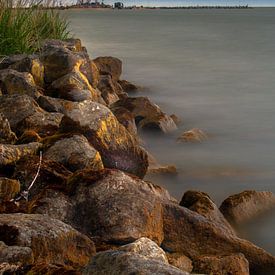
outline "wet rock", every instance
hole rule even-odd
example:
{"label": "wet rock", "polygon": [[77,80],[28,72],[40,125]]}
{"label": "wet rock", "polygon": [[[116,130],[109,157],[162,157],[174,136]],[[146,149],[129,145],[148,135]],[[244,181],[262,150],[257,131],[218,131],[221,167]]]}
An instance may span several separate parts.
{"label": "wet rock", "polygon": [[138,128],[143,129],[148,129],[160,131],[166,133],[173,131],[177,129],[177,127],[172,119],[164,113],[161,110],[157,105],[152,103],[147,97],[131,97],[125,98],[118,101],[114,103],[111,107],[111,109],[116,108],[122,107],[126,109],[132,113],[135,118],[136,124]]}
{"label": "wet rock", "polygon": [[[66,185],[67,179],[73,174],[65,168],[62,164],[54,161],[46,160],[43,156],[42,160],[39,175],[30,191],[29,196],[30,200],[34,196],[38,194],[42,191],[48,186],[51,186],[60,189],[66,189]],[[21,190],[25,190],[29,187],[35,176],[37,172],[39,164],[39,156],[33,156],[31,157],[25,158],[17,163],[13,174],[13,178],[15,178],[19,180],[21,184]]]}
{"label": "wet rock", "polygon": [[208,138],[207,134],[205,133],[201,130],[197,128],[194,128],[190,130],[183,133],[177,140],[179,142],[202,142]]}
{"label": "wet rock", "polygon": [[2,202],[9,201],[15,197],[20,191],[20,182],[16,180],[2,177],[0,177],[0,203]]}
{"label": "wet rock", "polygon": [[223,215],[215,204],[207,194],[203,192],[195,191],[190,190],[190,191],[185,192],[180,202],[180,205],[198,213],[211,221],[216,223],[231,235],[235,235],[234,229],[231,226],[224,217]]}
{"label": "wet rock", "polygon": [[166,255],[168,259],[169,264],[174,266],[178,268],[183,271],[191,273],[193,269],[193,267],[192,260],[185,256],[185,255],[178,253],[167,253]]}
{"label": "wet rock", "polygon": [[[105,170],[96,174],[89,171],[81,171],[73,175],[68,181],[71,191],[71,195],[66,197],[62,196],[62,203],[56,200],[52,193],[44,194],[33,203],[42,206],[36,208],[35,213],[44,213],[57,218],[66,218],[63,221],[71,225],[78,230],[87,235],[92,236],[97,245],[100,246],[105,243],[110,244],[125,244],[145,236],[159,244],[161,243],[163,238],[162,219],[162,212],[161,201],[174,201],[165,189],[147,182],[129,176],[118,170]],[[63,209],[63,213],[60,217],[60,209]]]}
{"label": "wet rock", "polygon": [[139,254],[121,251],[111,251],[102,252],[97,254],[83,271],[83,274],[90,274],[99,275],[112,274],[131,275],[129,274],[146,275],[188,275],[189,273],[180,270],[176,268],[161,261],[148,258]]}
{"label": "wet rock", "polygon": [[220,210],[228,221],[234,225],[238,225],[246,222],[254,218],[259,215],[260,215],[274,207],[275,207],[275,196],[272,192],[262,191],[255,191],[251,190],[249,191],[245,191],[238,194],[233,195],[227,198],[220,206]]}
{"label": "wet rock", "polygon": [[93,61],[96,65],[101,75],[110,75],[114,81],[118,81],[121,75],[122,71],[122,63],[120,59],[113,57],[108,56],[104,57],[99,57],[93,60]]}
{"label": "wet rock", "polygon": [[138,86],[126,80],[119,80],[118,82],[122,88],[125,93],[130,93],[137,92],[139,88]]}
{"label": "wet rock", "polygon": [[38,89],[36,85],[33,77],[30,73],[24,72],[20,72],[10,69],[0,70],[0,85],[2,93],[5,94],[11,95],[16,94],[25,94],[35,98],[39,97],[41,94],[41,90]]}
{"label": "wet rock", "polygon": [[65,115],[61,123],[61,132],[72,132],[79,133],[85,136],[88,140],[101,155],[104,167],[110,168],[114,168],[142,177],[146,174],[148,164],[147,155],[143,149],[139,147],[135,138],[131,136],[129,132],[119,123],[111,111],[103,105],[90,101],[83,101],[85,102],[77,103],[63,104],[62,108]]}
{"label": "wet rock", "polygon": [[120,247],[118,250],[127,252],[136,253],[141,255],[149,259],[152,259],[160,261],[168,264],[168,261],[165,253],[156,243],[149,239],[144,237],[142,237],[134,242]]}
{"label": "wet rock", "polygon": [[31,74],[34,80],[35,84],[41,87],[45,86],[44,85],[44,67],[39,58],[36,54],[25,56],[23,54],[21,59],[17,58],[19,59],[8,67],[19,72],[27,72]]}
{"label": "wet rock", "polygon": [[55,133],[58,129],[63,115],[61,114],[54,114],[46,112],[38,106],[34,99],[26,95],[13,95],[11,96],[6,96],[0,97],[0,110],[3,114],[8,120],[13,131],[20,135],[26,130],[32,130],[36,131],[39,135],[43,136],[48,135]]}
{"label": "wet rock", "polygon": [[101,94],[104,100],[107,104],[108,105],[110,105],[115,102],[119,100],[119,95],[118,97],[119,92],[116,88],[114,84],[110,75],[105,75],[100,77],[100,80],[98,84],[98,88],[101,92]]}
{"label": "wet rock", "polygon": [[4,242],[0,241],[0,263],[6,262],[7,263],[12,264],[23,265],[27,265],[32,264],[34,260],[33,257],[32,249],[30,247],[16,246],[7,246]]}
{"label": "wet rock", "polygon": [[86,265],[89,260],[95,253],[95,248],[92,241],[87,237],[78,232],[71,227],[58,220],[52,219],[45,215],[23,214],[17,213],[19,214],[4,214],[0,215],[0,241],[4,242],[7,246],[13,246],[28,247],[32,250],[35,263],[48,263],[65,265],[69,265],[75,267],[81,267]]}
{"label": "wet rock", "polygon": [[0,113],[0,143],[3,144],[7,143],[11,144],[16,142],[17,138],[14,132],[13,133],[10,127],[9,121],[5,118],[3,114]]}
{"label": "wet rock", "polygon": [[103,169],[103,166],[100,154],[88,143],[87,139],[83,136],[78,135],[74,135],[74,136],[67,138],[62,139],[58,141],[45,152],[44,157],[45,158],[62,164],[71,171],[74,171],[84,169],[88,169],[96,171]]}
{"label": "wet rock", "polygon": [[91,86],[87,78],[79,71],[74,71],[69,73],[54,81],[49,88],[51,92],[46,93],[52,96],[73,101],[83,101],[87,99],[90,99],[94,101],[98,101],[100,96],[96,90]]}
{"label": "wet rock", "polygon": [[38,143],[29,143],[31,144],[15,145],[7,145],[9,144],[4,145],[0,144],[0,167],[3,166],[14,164],[22,158],[24,157],[31,156],[37,153],[37,152],[42,146],[42,144]]}
{"label": "wet rock", "polygon": [[195,260],[194,261],[194,272],[199,272],[207,274],[224,275],[224,274],[245,275],[249,275],[249,264],[247,260],[243,254],[233,254],[235,255],[221,256],[202,256]]}
{"label": "wet rock", "polygon": [[192,259],[205,255],[223,255],[228,254],[243,253],[249,262],[251,274],[259,275],[264,274],[271,274],[275,269],[275,257],[274,257],[262,249],[245,240],[240,239],[235,236],[231,235],[222,227],[216,223],[212,222],[195,212],[181,206],[168,204],[163,205],[164,213],[163,227],[164,229],[164,240],[161,245],[161,246],[165,251],[181,253]]}

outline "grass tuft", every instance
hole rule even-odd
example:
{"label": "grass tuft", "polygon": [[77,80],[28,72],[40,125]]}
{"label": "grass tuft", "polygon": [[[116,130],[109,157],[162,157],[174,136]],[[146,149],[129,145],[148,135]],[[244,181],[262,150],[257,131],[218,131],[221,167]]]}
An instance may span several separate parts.
{"label": "grass tuft", "polygon": [[52,8],[56,5],[54,0],[0,0],[0,61],[2,56],[23,53],[32,53],[37,51],[40,47],[43,40],[48,39],[59,39],[63,40],[70,37],[70,33],[68,30],[68,22],[65,17],[61,14],[59,10]]}

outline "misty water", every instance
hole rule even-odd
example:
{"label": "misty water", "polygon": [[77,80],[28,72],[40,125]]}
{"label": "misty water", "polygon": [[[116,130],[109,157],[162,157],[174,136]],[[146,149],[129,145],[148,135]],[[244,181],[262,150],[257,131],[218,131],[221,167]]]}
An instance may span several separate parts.
{"label": "misty water", "polygon": [[[229,195],[248,189],[275,191],[275,19],[275,9],[262,8],[243,10],[141,10],[67,11],[73,33],[82,40],[92,57],[111,55],[119,58],[123,61],[124,69],[123,77],[145,88],[141,95],[147,95],[166,112],[176,114],[182,121],[178,131],[168,136],[143,136],[146,148],[155,155],[161,163],[176,164],[179,173],[177,177],[155,178],[156,182],[166,187],[178,200],[186,190],[193,189],[207,192],[218,205]],[[275,213],[272,212],[258,218],[241,229],[240,234],[264,248],[275,255]],[[175,139],[184,131],[195,127],[204,130],[209,136],[208,140],[199,144],[178,144]]]}

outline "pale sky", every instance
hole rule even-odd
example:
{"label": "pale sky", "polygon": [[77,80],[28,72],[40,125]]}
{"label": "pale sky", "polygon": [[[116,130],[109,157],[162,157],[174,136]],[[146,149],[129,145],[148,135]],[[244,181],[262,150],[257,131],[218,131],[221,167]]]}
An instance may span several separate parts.
{"label": "pale sky", "polygon": [[[104,3],[112,4],[117,1],[121,1],[122,2],[126,5],[135,5],[156,6],[178,6],[199,5],[244,5],[248,4],[250,6],[275,6],[275,0],[104,0]],[[62,2],[66,3],[70,2],[76,2],[76,0],[63,0]]]}

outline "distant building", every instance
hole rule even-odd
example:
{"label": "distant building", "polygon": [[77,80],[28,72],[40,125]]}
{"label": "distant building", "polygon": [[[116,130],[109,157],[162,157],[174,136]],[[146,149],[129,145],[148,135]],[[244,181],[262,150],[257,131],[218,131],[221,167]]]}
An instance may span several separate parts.
{"label": "distant building", "polygon": [[119,9],[123,9],[124,8],[124,4],[121,2],[115,2],[114,4],[114,8]]}

